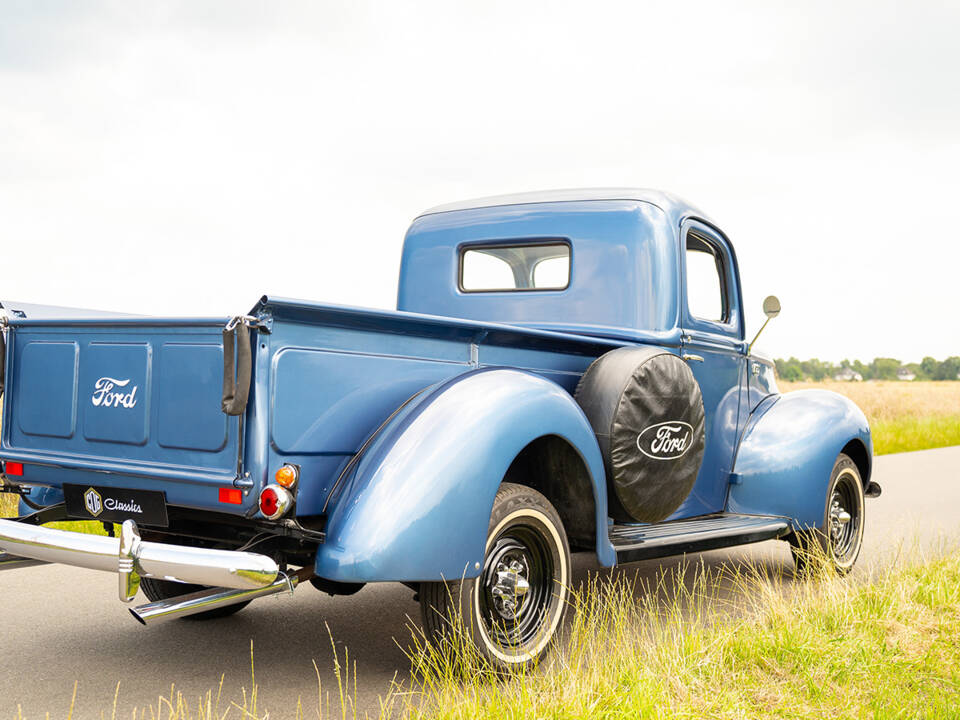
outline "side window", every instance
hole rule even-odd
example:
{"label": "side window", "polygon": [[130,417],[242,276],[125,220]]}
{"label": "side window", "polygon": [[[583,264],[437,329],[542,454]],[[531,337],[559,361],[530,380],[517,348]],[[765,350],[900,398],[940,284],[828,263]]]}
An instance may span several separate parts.
{"label": "side window", "polygon": [[700,319],[724,323],[729,322],[729,307],[722,251],[707,239],[692,231],[687,234],[686,245],[686,286],[688,307],[691,315]]}

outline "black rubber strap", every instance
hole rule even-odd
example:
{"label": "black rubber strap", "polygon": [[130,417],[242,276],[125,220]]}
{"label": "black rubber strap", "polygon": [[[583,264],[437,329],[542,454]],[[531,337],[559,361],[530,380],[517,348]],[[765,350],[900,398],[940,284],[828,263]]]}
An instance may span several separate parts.
{"label": "black rubber strap", "polygon": [[251,349],[248,326],[238,322],[232,329],[223,331],[223,353],[224,361],[222,410],[225,414],[234,416],[243,414],[248,400],[251,378]]}

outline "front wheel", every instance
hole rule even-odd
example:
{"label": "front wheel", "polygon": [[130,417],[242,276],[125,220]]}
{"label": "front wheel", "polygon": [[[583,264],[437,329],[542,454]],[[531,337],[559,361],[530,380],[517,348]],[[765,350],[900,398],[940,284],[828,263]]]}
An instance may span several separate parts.
{"label": "front wheel", "polygon": [[811,562],[820,556],[840,574],[847,574],[852,570],[861,550],[864,526],[864,487],[858,468],[848,455],[841,453],[833,467],[827,493],[822,525],[806,531],[795,533],[789,537],[797,570],[802,573],[807,571]]}
{"label": "front wheel", "polygon": [[442,638],[460,633],[485,660],[500,670],[514,669],[539,662],[547,653],[566,610],[570,578],[570,551],[562,523],[554,507],[542,494],[525,486],[504,482],[497,493],[492,510],[482,567],[478,577],[457,582],[422,582],[419,591],[424,630],[428,640],[445,649]]}

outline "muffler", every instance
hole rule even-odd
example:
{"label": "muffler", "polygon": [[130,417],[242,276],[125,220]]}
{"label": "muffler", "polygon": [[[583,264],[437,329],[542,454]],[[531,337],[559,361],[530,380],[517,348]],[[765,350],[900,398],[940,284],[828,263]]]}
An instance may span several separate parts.
{"label": "muffler", "polygon": [[286,592],[292,593],[301,580],[298,574],[285,575],[282,571],[275,582],[264,587],[240,590],[223,588],[213,588],[145,604],[130,609],[130,613],[142,624],[147,625],[170,619],[192,615],[214,609],[248,601],[254,599]]}

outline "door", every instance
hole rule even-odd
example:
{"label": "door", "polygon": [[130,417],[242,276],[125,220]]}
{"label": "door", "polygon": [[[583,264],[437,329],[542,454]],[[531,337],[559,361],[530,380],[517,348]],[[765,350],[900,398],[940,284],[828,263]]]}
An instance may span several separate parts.
{"label": "door", "polygon": [[681,227],[681,300],[682,354],[700,385],[705,411],[705,448],[702,466],[692,492],[672,518],[690,517],[723,510],[742,417],[741,399],[746,387],[746,363],[738,271],[731,247],[719,232],[707,225],[696,221],[687,221]]}

